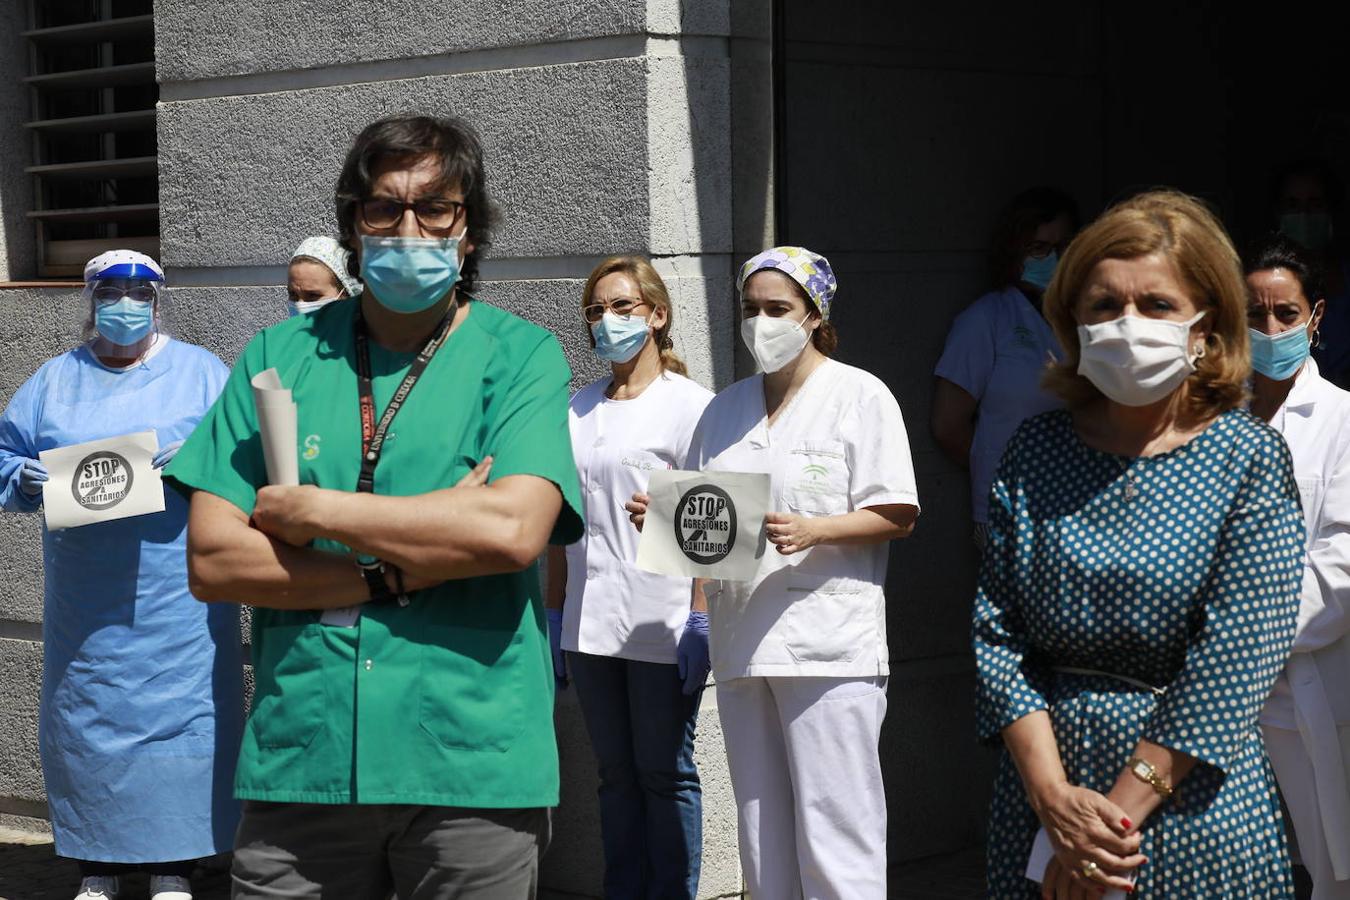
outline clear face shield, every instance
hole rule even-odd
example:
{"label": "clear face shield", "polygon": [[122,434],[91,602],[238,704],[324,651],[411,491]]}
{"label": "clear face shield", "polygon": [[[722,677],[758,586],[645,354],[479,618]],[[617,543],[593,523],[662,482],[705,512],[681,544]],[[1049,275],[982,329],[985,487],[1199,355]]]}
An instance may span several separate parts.
{"label": "clear face shield", "polygon": [[86,285],[85,292],[89,299],[92,329],[102,344],[117,348],[133,347],[160,331],[162,283],[142,278],[117,278],[93,279]]}

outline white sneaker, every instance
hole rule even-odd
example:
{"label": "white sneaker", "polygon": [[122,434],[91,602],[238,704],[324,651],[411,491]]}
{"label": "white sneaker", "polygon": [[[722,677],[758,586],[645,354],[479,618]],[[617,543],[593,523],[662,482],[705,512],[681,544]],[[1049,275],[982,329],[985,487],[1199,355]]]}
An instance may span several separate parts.
{"label": "white sneaker", "polygon": [[179,876],[170,876],[152,875],[149,884],[150,900],[192,900],[191,888],[189,879]]}
{"label": "white sneaker", "polygon": [[90,876],[82,878],[80,892],[76,895],[75,900],[116,900],[120,892],[120,886],[119,879],[115,876]]}

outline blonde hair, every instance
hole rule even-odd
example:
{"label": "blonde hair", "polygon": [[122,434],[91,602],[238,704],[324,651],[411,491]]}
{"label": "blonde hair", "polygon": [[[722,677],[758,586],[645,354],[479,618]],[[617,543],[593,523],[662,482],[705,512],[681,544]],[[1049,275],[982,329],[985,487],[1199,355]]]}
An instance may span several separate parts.
{"label": "blonde hair", "polygon": [[1247,293],[1237,252],[1218,218],[1197,199],[1173,190],[1152,190],[1117,204],[1077,235],[1059,263],[1044,296],[1044,313],[1066,355],[1063,362],[1048,369],[1043,384],[1061,397],[1069,408],[1082,406],[1103,395],[1088,379],[1077,374],[1080,349],[1074,309],[1091,271],[1104,259],[1130,260],[1157,253],[1164,256],[1199,307],[1210,312],[1204,356],[1196,361],[1196,370],[1185,380],[1180,412],[1200,423],[1243,403],[1250,366],[1246,318]]}
{"label": "blonde hair", "polygon": [[[583,309],[590,304],[595,287],[599,280],[610,274],[621,273],[630,276],[638,286],[640,298],[654,308],[665,311],[665,322],[661,328],[655,331],[653,337],[658,348],[663,369],[681,375],[687,375],[686,365],[674,351],[670,333],[673,327],[673,311],[666,286],[658,273],[647,259],[634,255],[610,257],[602,261],[590,275],[584,288],[581,304]],[[594,337],[590,342],[594,347]]]}

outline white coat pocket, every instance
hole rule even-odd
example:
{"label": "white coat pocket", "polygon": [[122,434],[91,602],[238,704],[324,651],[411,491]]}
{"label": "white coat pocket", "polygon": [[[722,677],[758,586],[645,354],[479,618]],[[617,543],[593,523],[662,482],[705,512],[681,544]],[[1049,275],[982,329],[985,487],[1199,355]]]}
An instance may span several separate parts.
{"label": "white coat pocket", "polygon": [[850,662],[869,646],[876,626],[874,611],[866,607],[864,586],[850,579],[824,577],[802,573],[787,582],[788,605],[784,612],[782,637],[785,648],[796,662]]}
{"label": "white coat pocket", "polygon": [[791,511],[801,514],[818,516],[843,514],[850,511],[848,490],[849,472],[844,442],[836,440],[800,441],[791,450],[784,479],[783,500]]}
{"label": "white coat pocket", "polygon": [[1315,476],[1308,476],[1296,477],[1296,483],[1300,498],[1310,543],[1315,535],[1320,515],[1319,500],[1322,494],[1322,477]]}

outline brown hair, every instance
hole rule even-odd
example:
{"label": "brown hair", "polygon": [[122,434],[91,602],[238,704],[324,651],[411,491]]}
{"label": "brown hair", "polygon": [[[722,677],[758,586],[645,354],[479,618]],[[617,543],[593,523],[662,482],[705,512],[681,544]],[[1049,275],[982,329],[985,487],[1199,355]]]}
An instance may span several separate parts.
{"label": "brown hair", "polygon": [[1109,209],[1073,240],[1056,270],[1044,298],[1044,313],[1066,354],[1063,363],[1049,367],[1043,383],[1072,407],[1082,406],[1102,395],[1087,378],[1077,374],[1080,351],[1074,308],[1092,269],[1104,259],[1130,260],[1157,253],[1164,255],[1199,307],[1211,312],[1204,354],[1185,383],[1181,411],[1198,423],[1240,405],[1246,396],[1245,383],[1250,369],[1246,317],[1247,293],[1237,252],[1218,218],[1197,199],[1173,190],[1156,190],[1137,195]]}
{"label": "brown hair", "polygon": [[[610,257],[602,261],[590,275],[584,288],[581,303],[582,308],[589,305],[596,285],[601,278],[614,273],[622,273],[631,277],[638,286],[640,297],[654,308],[664,310],[666,318],[664,325],[654,332],[653,337],[660,352],[661,363],[664,370],[681,375],[688,375],[686,365],[673,350],[673,342],[670,336],[673,325],[673,311],[666,286],[660,276],[648,260],[640,256],[628,255]],[[594,337],[589,338],[594,347]]]}
{"label": "brown hair", "polygon": [[[812,335],[812,342],[818,352],[828,357],[832,355],[838,346],[838,333],[834,326],[828,321],[823,319]],[[818,314],[813,304],[808,303],[808,307],[814,314]]]}
{"label": "brown hair", "polygon": [[335,206],[340,243],[352,252],[347,264],[348,274],[360,278],[356,224],[359,204],[368,198],[378,166],[387,159],[404,160],[409,166],[423,158],[433,159],[439,167],[438,188],[444,190],[457,186],[464,192],[467,215],[467,237],[475,247],[462,262],[457,294],[462,300],[476,289],[480,261],[490,246],[498,216],[497,206],[489,197],[482,141],[468,121],[456,117],[406,116],[387,116],[368,125],[354,139],[338,178],[335,193]]}

